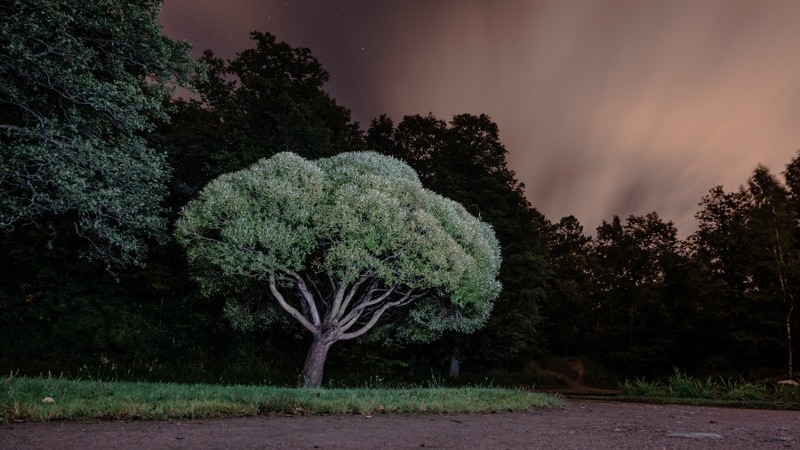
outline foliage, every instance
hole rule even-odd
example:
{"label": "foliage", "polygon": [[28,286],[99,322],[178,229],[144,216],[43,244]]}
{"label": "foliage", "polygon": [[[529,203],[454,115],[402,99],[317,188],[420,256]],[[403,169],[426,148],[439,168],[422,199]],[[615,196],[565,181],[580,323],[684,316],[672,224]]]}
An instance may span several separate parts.
{"label": "foliage", "polygon": [[677,369],[675,369],[673,374],[668,380],[667,384],[670,396],[682,398],[692,398],[707,399],[719,397],[719,385],[710,378],[702,379],[696,379],[688,377]]}
{"label": "foliage", "polygon": [[[748,383],[739,379],[721,378],[719,384],[720,398],[724,400],[752,401],[761,400],[768,397],[769,393],[766,385],[755,383]],[[781,395],[776,390],[773,397],[780,399]]]}
{"label": "foliage", "polygon": [[405,161],[418,173],[423,185],[439,194],[459,202],[472,214],[491,224],[497,234],[504,256],[499,277],[504,287],[486,327],[470,337],[450,336],[441,342],[446,348],[440,349],[451,361],[451,374],[457,376],[460,360],[472,360],[475,366],[482,364],[496,368],[499,363],[517,362],[520,355],[539,351],[542,337],[539,331],[540,319],[538,311],[544,295],[545,281],[549,273],[544,260],[543,236],[544,218],[524,197],[524,188],[506,162],[507,151],[500,140],[498,126],[486,115],[459,114],[447,123],[432,116],[407,115],[396,125],[385,115],[373,120],[367,135],[367,143],[372,148]]}
{"label": "foliage", "polygon": [[674,298],[667,297],[666,282],[670,272],[679,260],[678,251],[677,231],[671,222],[664,222],[655,212],[644,216],[630,216],[624,225],[617,216],[611,223],[604,222],[598,229],[593,251],[598,263],[591,274],[597,286],[593,299],[595,305],[598,325],[595,330],[599,344],[595,350],[604,361],[620,368],[624,367],[635,373],[643,370],[669,367],[672,356],[678,353],[668,325],[674,309],[678,309]]}
{"label": "foliage", "polygon": [[162,127],[148,139],[152,144],[164,149],[175,172],[173,187],[173,204],[178,207],[195,197],[202,187],[221,174],[240,170],[263,158],[288,150],[308,159],[331,156],[346,151],[363,150],[365,146],[360,127],[351,119],[349,110],[337,104],[323,88],[330,76],[307,48],[296,48],[278,40],[270,33],[252,32],[251,37],[255,47],[241,51],[230,61],[222,61],[207,49],[200,60],[207,76],[196,83],[200,100],[171,99],[170,103],[175,109],[171,125]]}
{"label": "foliage", "polygon": [[546,301],[542,303],[541,313],[544,318],[542,334],[547,337],[550,351],[565,356],[587,352],[593,339],[596,313],[596,303],[592,300],[596,289],[592,275],[595,262],[592,252],[592,239],[584,234],[583,227],[574,215],[562,218],[557,224],[549,224],[546,230],[548,263],[554,275],[548,280]]}
{"label": "foliage", "polygon": [[[693,251],[711,282],[718,286],[718,294],[711,299],[713,308],[723,315],[717,347],[730,349],[724,355],[744,376],[751,367],[768,360],[774,361],[779,358],[777,351],[782,345],[786,352],[789,378],[793,377],[792,358],[794,343],[791,335],[792,325],[798,320],[793,313],[794,303],[800,284],[800,249],[796,240],[797,226],[797,210],[792,195],[766,168],[758,166],[746,186],[735,192],[726,193],[721,186],[716,187],[704,198],[697,216],[700,222],[699,230],[692,236]],[[794,175],[787,173],[787,179],[791,180]]]}
{"label": "foliage", "polygon": [[[386,312],[406,306],[413,326],[404,330],[407,338],[420,339],[446,331],[472,332],[485,322],[501,287],[496,278],[500,263],[500,251],[491,227],[472,217],[459,205],[423,188],[412,168],[394,159],[369,152],[343,154],[311,162],[289,152],[260,161],[248,169],[214,179],[182,212],[175,229],[178,241],[186,247],[189,260],[199,269],[197,275],[207,292],[230,288],[232,283],[251,280],[268,286],[277,304],[315,337],[304,372],[305,383],[321,383],[321,369],[314,352],[320,351],[323,364],[328,348],[336,341],[357,338],[371,329]],[[271,315],[262,315],[259,303],[233,308],[269,320]],[[319,369],[318,376],[308,372]]]}
{"label": "foliage", "polygon": [[[181,255],[178,248],[157,248],[147,267],[118,272],[115,279],[107,273],[100,262],[87,261],[76,253],[80,238],[69,234],[69,229],[60,230],[60,238],[51,244],[45,235],[48,231],[20,226],[15,232],[2,236],[4,252],[0,256],[0,340],[0,368],[20,369],[29,374],[36,374],[44,368],[70,371],[85,364],[93,366],[102,361],[110,361],[124,369],[165,364],[184,365],[212,354],[229,364],[237,352],[228,328],[217,319],[221,314],[222,306],[219,300],[202,301],[194,290],[186,288],[175,280],[182,271],[180,258],[166,255]],[[211,361],[203,361],[208,368],[214,365]],[[27,338],[19,340],[20,332]]]}
{"label": "foliage", "polygon": [[[184,385],[169,383],[142,383],[97,381],[75,381],[58,378],[34,378],[16,377],[12,375],[2,381],[4,393],[0,398],[0,421],[96,420],[169,419],[205,418],[231,416],[250,416],[272,414],[407,414],[476,413],[524,411],[534,408],[563,406],[563,401],[555,397],[523,390],[482,387],[448,388],[413,388],[389,389],[380,387],[313,389],[234,385],[228,386],[202,384]],[[45,396],[55,400],[50,404],[41,403]]]}
{"label": "foliage", "polygon": [[661,381],[648,381],[642,378],[637,378],[632,381],[626,380],[619,385],[624,395],[638,397],[656,397],[667,396],[669,390]]}
{"label": "foliage", "polygon": [[760,406],[798,409],[800,405],[800,392],[797,388],[770,384],[762,382],[746,382],[740,379],[722,378],[717,379],[710,377],[703,379],[690,377],[675,367],[672,374],[663,381],[649,381],[638,378],[632,381],[626,381],[620,384],[623,395],[633,398],[649,399],[660,398],[672,401],[679,399],[706,400],[716,402],[720,404],[733,404],[745,406]]}
{"label": "foliage", "polygon": [[63,216],[91,245],[90,253],[112,267],[141,262],[149,239],[162,236],[165,226],[160,204],[164,197],[169,171],[162,155],[147,146],[141,134],[152,129],[154,121],[168,119],[162,104],[163,95],[176,83],[185,85],[195,67],[188,55],[189,44],[170,40],[161,33],[157,21],[160,2],[152,0],[132,3],[116,0],[83,2],[80,6],[63,0],[22,1],[14,0],[3,4],[0,16],[0,126],[4,133],[0,137],[0,229],[7,231],[18,225],[34,221],[43,224],[58,223]]}

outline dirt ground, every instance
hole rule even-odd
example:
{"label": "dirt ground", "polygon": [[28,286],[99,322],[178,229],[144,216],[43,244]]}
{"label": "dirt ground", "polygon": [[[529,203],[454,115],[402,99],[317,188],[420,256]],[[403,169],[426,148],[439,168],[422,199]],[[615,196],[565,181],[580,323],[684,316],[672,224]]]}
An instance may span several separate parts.
{"label": "dirt ground", "polygon": [[277,448],[322,449],[507,449],[530,448],[582,449],[589,448],[641,449],[650,448],[800,448],[800,412],[734,409],[574,400],[565,408],[538,410],[525,413],[423,416],[416,415],[284,416],[157,422],[27,423],[0,425],[0,449],[162,449],[193,448],[216,449]]}

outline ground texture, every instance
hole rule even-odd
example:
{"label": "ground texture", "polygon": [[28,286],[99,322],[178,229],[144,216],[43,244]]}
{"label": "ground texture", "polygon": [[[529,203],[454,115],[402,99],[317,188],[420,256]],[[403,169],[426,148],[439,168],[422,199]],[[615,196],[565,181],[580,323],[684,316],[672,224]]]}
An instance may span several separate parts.
{"label": "ground texture", "polygon": [[426,416],[420,415],[279,416],[162,422],[122,421],[87,423],[29,423],[0,425],[0,449],[144,449],[198,448],[217,449],[277,448],[326,449],[508,449],[531,448],[581,449],[594,448],[635,449],[658,448],[723,448],[727,449],[800,448],[800,412],[734,409],[668,405],[655,405],[581,400],[568,402],[567,407],[519,413]]}

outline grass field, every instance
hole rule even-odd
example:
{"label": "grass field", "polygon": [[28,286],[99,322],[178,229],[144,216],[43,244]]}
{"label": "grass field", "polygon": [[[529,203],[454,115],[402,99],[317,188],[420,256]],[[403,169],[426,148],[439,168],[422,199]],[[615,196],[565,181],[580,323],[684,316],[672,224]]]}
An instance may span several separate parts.
{"label": "grass field", "polygon": [[313,389],[260,386],[156,383],[83,380],[78,381],[59,378],[39,378],[17,377],[12,375],[3,380],[4,394],[0,400],[0,421],[9,422],[22,421],[124,419],[157,420],[276,414],[353,414],[420,413],[426,414],[502,412],[523,411],[534,408],[563,406],[564,402],[559,398],[526,390],[485,387],[447,388],[443,387],[409,388],[337,388]]}

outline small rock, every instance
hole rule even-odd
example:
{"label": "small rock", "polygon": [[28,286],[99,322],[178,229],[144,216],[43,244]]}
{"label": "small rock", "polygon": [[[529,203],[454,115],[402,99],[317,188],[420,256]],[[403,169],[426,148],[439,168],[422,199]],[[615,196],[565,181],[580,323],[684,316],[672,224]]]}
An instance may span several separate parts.
{"label": "small rock", "polygon": [[705,438],[717,440],[723,439],[723,437],[717,433],[701,432],[667,432],[667,437],[679,437],[697,439],[705,439]]}
{"label": "small rock", "polygon": [[42,401],[43,404],[51,404],[55,403],[55,401],[53,397],[47,396]]}

